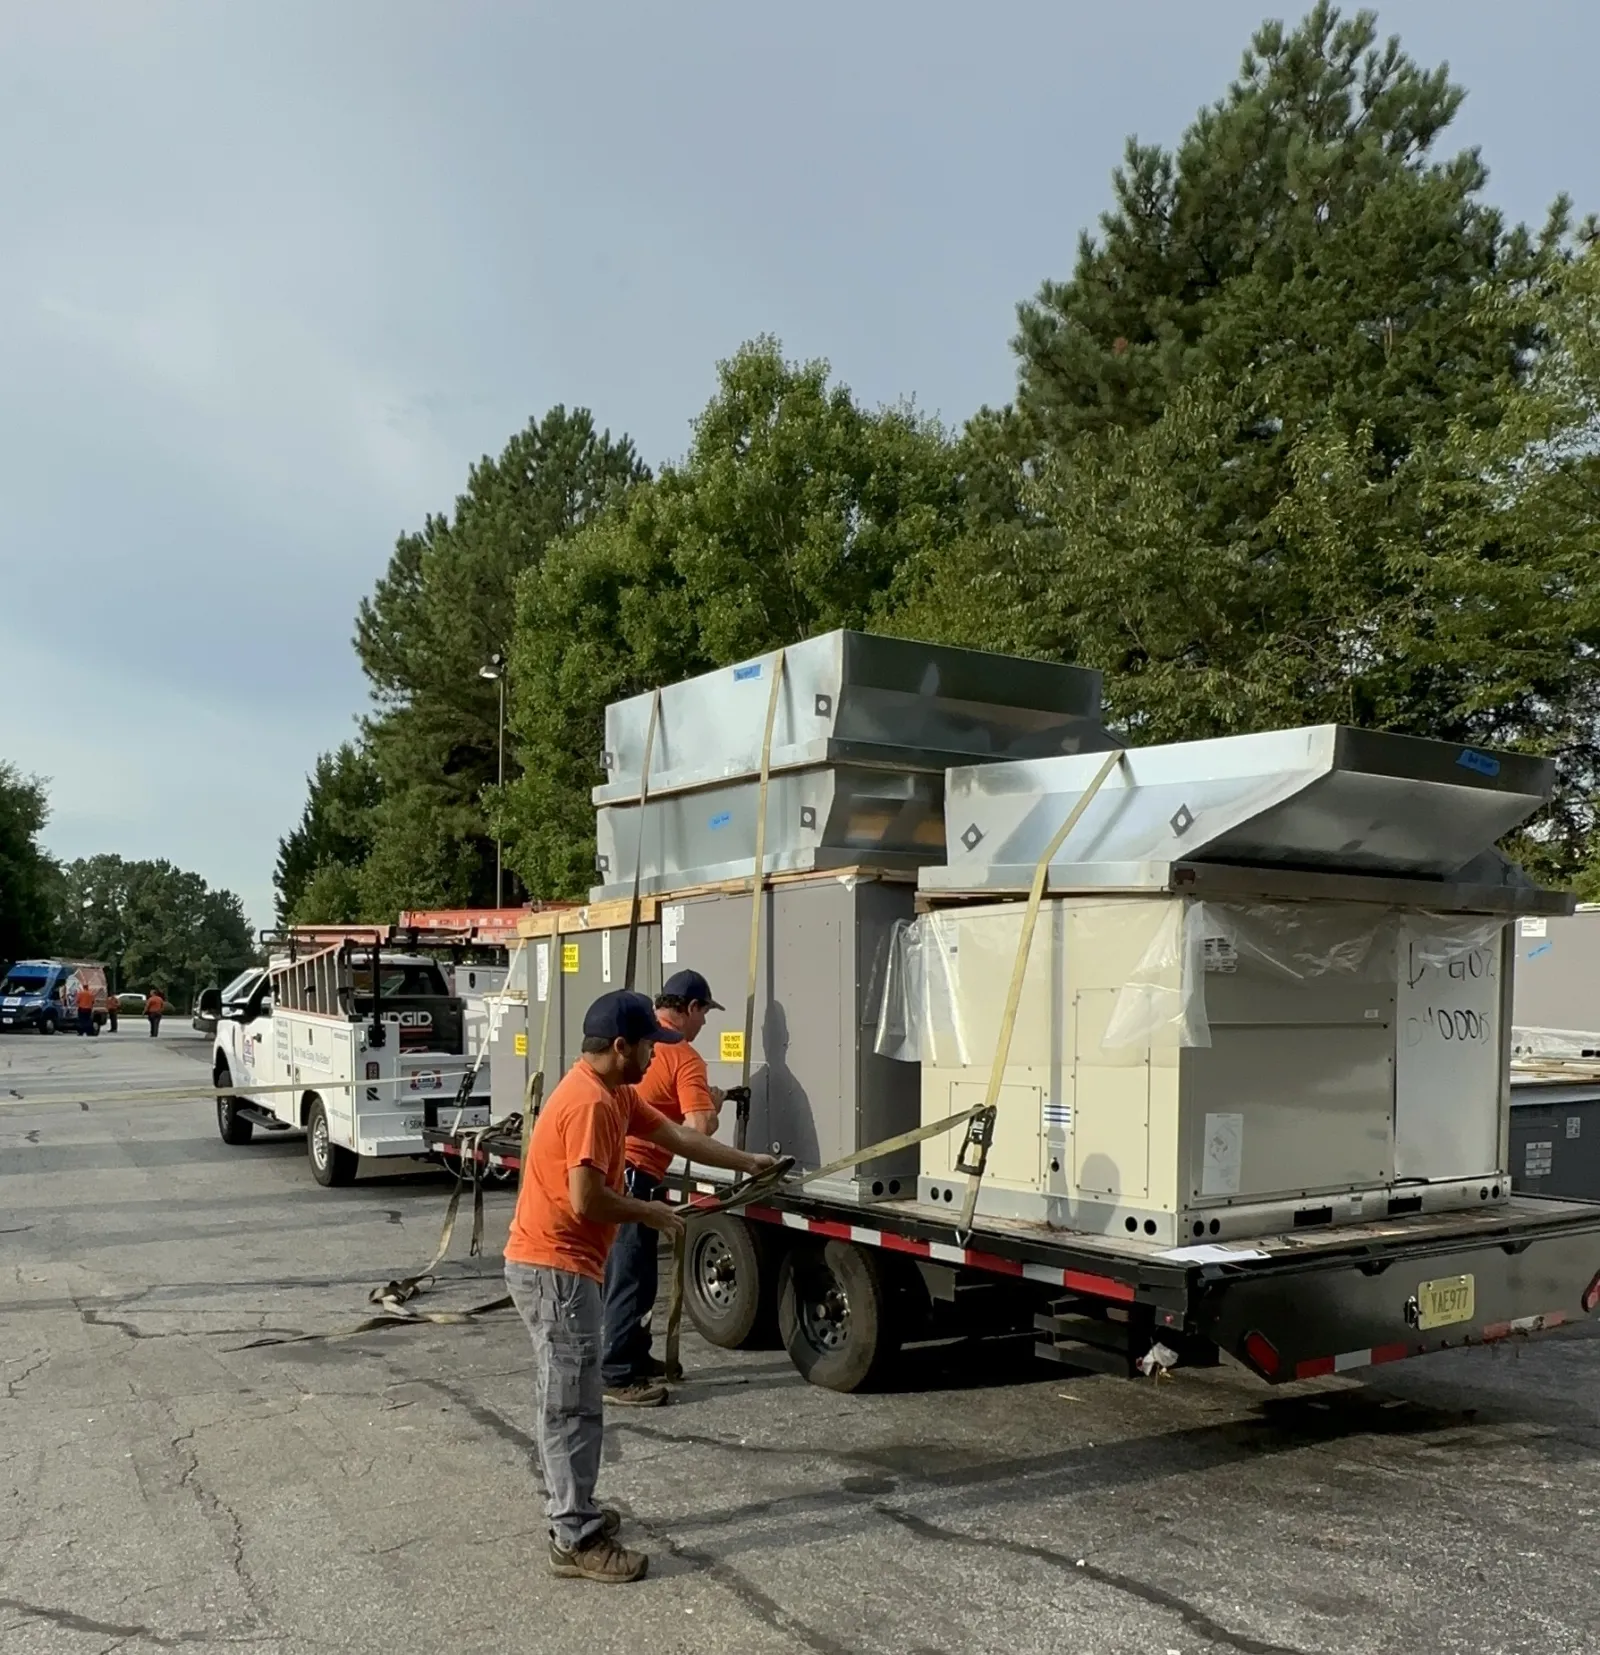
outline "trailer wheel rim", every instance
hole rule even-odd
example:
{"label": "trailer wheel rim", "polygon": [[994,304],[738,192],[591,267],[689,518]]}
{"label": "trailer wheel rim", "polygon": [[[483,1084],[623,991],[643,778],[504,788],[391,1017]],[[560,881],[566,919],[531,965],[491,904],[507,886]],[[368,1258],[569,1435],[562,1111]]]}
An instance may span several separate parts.
{"label": "trailer wheel rim", "polygon": [[311,1148],[313,1157],[319,1166],[326,1165],[329,1149],[329,1132],[325,1116],[319,1110],[312,1124],[311,1135]]}
{"label": "trailer wheel rim", "polygon": [[738,1269],[732,1250],[722,1236],[714,1232],[707,1232],[697,1239],[693,1252],[692,1278],[701,1297],[708,1305],[725,1314],[733,1310],[739,1299]]}
{"label": "trailer wheel rim", "polygon": [[800,1329],[808,1344],[817,1352],[832,1354],[843,1350],[850,1341],[850,1309],[848,1296],[832,1272],[823,1267],[806,1280],[795,1282],[795,1295]]}

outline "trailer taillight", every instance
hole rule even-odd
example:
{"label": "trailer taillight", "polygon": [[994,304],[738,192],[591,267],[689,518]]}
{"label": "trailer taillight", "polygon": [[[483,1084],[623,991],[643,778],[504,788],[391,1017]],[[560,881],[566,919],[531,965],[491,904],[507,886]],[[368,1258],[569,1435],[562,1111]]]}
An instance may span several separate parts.
{"label": "trailer taillight", "polygon": [[1600,1272],[1597,1272],[1584,1292],[1581,1300],[1582,1306],[1586,1313],[1593,1313],[1600,1302]]}
{"label": "trailer taillight", "polygon": [[1280,1358],[1274,1346],[1262,1333],[1253,1330],[1246,1335],[1244,1341],[1244,1351],[1248,1360],[1260,1373],[1269,1378],[1276,1375],[1280,1365]]}

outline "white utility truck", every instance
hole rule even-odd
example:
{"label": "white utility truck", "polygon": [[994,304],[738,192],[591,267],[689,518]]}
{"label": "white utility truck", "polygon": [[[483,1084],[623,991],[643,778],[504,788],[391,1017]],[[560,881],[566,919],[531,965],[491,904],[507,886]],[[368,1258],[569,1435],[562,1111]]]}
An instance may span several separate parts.
{"label": "white utility truck", "polygon": [[322,936],[313,952],[299,953],[293,943],[265,969],[245,974],[215,994],[217,1024],[213,1050],[213,1084],[226,1095],[217,1098],[218,1132],[230,1146],[249,1143],[256,1129],[305,1131],[312,1176],[323,1186],[351,1183],[360,1158],[432,1157],[422,1133],[446,1124],[458,1130],[488,1121],[489,1075],[468,1045],[466,1009],[437,960],[394,944],[385,932],[353,929],[335,941]]}

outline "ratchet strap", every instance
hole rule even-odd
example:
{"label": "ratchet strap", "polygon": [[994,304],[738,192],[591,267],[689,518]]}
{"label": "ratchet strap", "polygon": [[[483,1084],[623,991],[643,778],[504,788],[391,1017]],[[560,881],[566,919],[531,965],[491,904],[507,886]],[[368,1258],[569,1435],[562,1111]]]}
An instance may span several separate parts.
{"label": "ratchet strap", "polygon": [[630,908],[629,927],[623,986],[625,990],[634,990],[637,965],[637,948],[640,919],[640,896],[649,778],[655,737],[661,706],[661,693],[658,687],[653,692],[639,783],[639,806],[635,861]]}
{"label": "ratchet strap", "polygon": [[957,1169],[968,1173],[968,1183],[962,1211],[961,1235],[971,1232],[979,1190],[993,1133],[999,1093],[1009,1056],[1031,944],[1051,862],[1104,783],[1124,757],[1122,750],[1113,750],[1045,848],[1036,865],[1027,902],[993,1060],[981,1112],[982,1124],[975,1115],[957,1162]]}
{"label": "ratchet strap", "polygon": [[[685,1218],[703,1218],[726,1212],[835,1175],[861,1163],[963,1127],[984,1112],[984,1105],[977,1105],[924,1126],[862,1148],[814,1170],[796,1172],[792,1158],[782,1158],[763,1172],[737,1182],[715,1196],[692,1196],[672,1209]],[[509,1294],[460,1311],[419,1312],[403,1308],[411,1293],[390,1293],[389,1288],[404,1288],[403,1282],[372,1291],[369,1301],[382,1306],[379,1312],[346,1329],[331,1332],[263,1337],[231,1349],[240,1350],[319,1341],[336,1341],[395,1326],[461,1325],[512,1306]],[[453,1225],[458,1188],[447,1221],[447,1229]],[[406,1281],[422,1282],[431,1279],[422,1272]],[[442,1260],[447,1238],[429,1268]]]}

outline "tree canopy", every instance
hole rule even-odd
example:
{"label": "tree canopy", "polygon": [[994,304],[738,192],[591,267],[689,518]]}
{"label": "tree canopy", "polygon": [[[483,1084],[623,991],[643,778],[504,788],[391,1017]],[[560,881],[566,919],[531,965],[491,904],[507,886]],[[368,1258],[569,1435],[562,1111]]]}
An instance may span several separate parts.
{"label": "tree canopy", "polygon": [[908,406],[864,410],[822,361],[788,362],[774,339],[760,338],[719,365],[717,390],[696,422],[688,455],[553,548],[520,582],[510,681],[522,776],[507,792],[502,818],[515,865],[530,889],[545,895],[576,895],[593,883],[594,828],[588,791],[599,780],[604,706],[613,699],[834,628],[882,625],[893,607],[902,570],[949,543],[961,527],[961,492],[955,447],[940,426]]}
{"label": "tree canopy", "polygon": [[49,943],[53,865],[38,843],[48,815],[45,791],[40,781],[22,776],[15,767],[0,759],[0,966],[23,956],[43,952]]}
{"label": "tree canopy", "polygon": [[100,855],[67,864],[62,871],[54,920],[54,949],[63,955],[106,962],[116,988],[146,992],[157,987],[177,1006],[187,1006],[200,989],[231,978],[256,958],[254,938],[239,898],[229,890],[212,890],[199,875],[179,869],[168,861],[130,861],[114,855]]}
{"label": "tree canopy", "polygon": [[[358,759],[335,754],[313,779],[305,820],[284,842],[280,886],[297,918],[391,917],[399,907],[486,900],[494,832],[529,892],[573,896],[592,883],[592,807],[606,702],[838,626],[858,626],[1101,667],[1112,715],[1142,742],[1334,720],[1555,755],[1562,795],[1517,847],[1545,878],[1600,881],[1597,850],[1600,443],[1600,258],[1559,197],[1536,231],[1508,222],[1489,200],[1484,160],[1448,145],[1464,90],[1380,36],[1371,13],[1344,15],[1323,0],[1297,25],[1263,24],[1221,98],[1200,110],[1172,148],[1129,139],[1098,229],[1083,235],[1073,269],[1018,306],[1016,398],[952,431],[907,404],[869,410],[818,361],[790,362],[772,338],[750,341],[724,363],[686,454],[650,478],[627,440],[597,435],[588,414],[554,410],[473,470],[455,511],[404,537],[358,620],[357,644],[375,696],[358,757],[375,790],[332,828]],[[495,689],[476,670],[494,652],[507,656],[511,738],[506,789],[493,787]]]}

